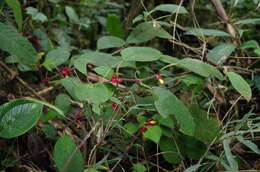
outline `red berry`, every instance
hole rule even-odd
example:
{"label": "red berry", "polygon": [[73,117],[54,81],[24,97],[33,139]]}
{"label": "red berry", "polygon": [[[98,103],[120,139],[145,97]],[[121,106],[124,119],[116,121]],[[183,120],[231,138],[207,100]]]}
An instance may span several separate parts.
{"label": "red berry", "polygon": [[147,130],[147,128],[142,127],[139,129],[142,134],[144,134]]}
{"label": "red berry", "polygon": [[47,83],[51,80],[47,77],[45,78],[43,78],[42,81],[43,83]]}
{"label": "red berry", "polygon": [[123,80],[116,75],[112,75],[111,80],[112,83],[118,84],[122,82]]}
{"label": "red berry", "polygon": [[161,78],[161,76],[162,75],[159,74],[155,75],[155,78],[158,80],[162,79]]}
{"label": "red berry", "polygon": [[61,72],[61,75],[65,77],[70,75],[74,70],[71,68],[67,66],[63,67],[63,68]]}

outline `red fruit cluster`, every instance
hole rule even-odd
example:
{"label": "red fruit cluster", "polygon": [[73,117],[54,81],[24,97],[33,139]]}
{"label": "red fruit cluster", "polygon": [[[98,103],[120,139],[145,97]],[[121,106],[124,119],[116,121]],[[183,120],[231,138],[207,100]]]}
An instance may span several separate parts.
{"label": "red fruit cluster", "polygon": [[117,84],[121,83],[123,80],[116,75],[112,75],[111,80],[112,83]]}
{"label": "red fruit cluster", "polygon": [[75,71],[73,69],[67,66],[63,67],[63,68],[61,72],[61,75],[64,77],[69,76]]}
{"label": "red fruit cluster", "polygon": [[157,121],[153,120],[149,120],[144,123],[144,127],[142,127],[139,129],[141,133],[142,134],[144,134],[147,130],[147,126],[148,128],[155,125],[156,123],[157,125]]}
{"label": "red fruit cluster", "polygon": [[46,78],[43,78],[42,81],[43,83],[47,83],[51,81],[50,80],[47,76]]}
{"label": "red fruit cluster", "polygon": [[162,80],[162,76],[160,74],[156,74],[158,75],[155,75],[155,78],[159,81],[160,85],[164,85],[164,81]]}

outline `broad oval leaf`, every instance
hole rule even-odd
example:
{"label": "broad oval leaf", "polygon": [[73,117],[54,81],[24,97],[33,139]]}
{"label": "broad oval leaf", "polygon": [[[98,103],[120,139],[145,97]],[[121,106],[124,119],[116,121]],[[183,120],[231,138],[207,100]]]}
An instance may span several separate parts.
{"label": "broad oval leaf", "polygon": [[[70,136],[65,135],[65,136],[60,137],[56,143],[54,148],[53,157],[55,163],[58,169],[61,171],[66,163],[68,159],[75,150],[76,149],[76,145],[73,140]],[[84,160],[82,155],[81,152],[77,152],[70,162],[67,166],[67,168],[63,171],[66,172],[83,172],[84,166]]]}
{"label": "broad oval leaf", "polygon": [[18,27],[20,32],[22,32],[23,18],[21,7],[20,2],[17,0],[5,0],[5,1],[8,5],[13,11],[16,23],[17,23]]}
{"label": "broad oval leaf", "polygon": [[59,48],[52,50],[49,52],[48,53],[43,64],[44,67],[46,67],[46,69],[50,70],[50,71],[54,69],[58,66],[64,63],[69,59],[70,55],[70,53],[64,48],[59,47]]}
{"label": "broad oval leaf", "polygon": [[162,137],[161,141],[160,139],[160,145],[159,143],[160,150],[163,152],[161,152],[165,160],[169,162],[169,163],[176,164],[180,163],[182,159],[182,154],[181,156],[177,148],[179,146],[177,145],[176,144],[173,139],[166,137]]}
{"label": "broad oval leaf", "polygon": [[167,39],[171,39],[172,37],[169,33],[164,30],[157,22],[151,23],[153,22],[145,22],[137,25],[127,38],[126,43],[131,44],[137,44],[146,42],[151,40],[155,38],[156,37]]}
{"label": "broad oval leaf", "polygon": [[143,62],[148,61],[154,61],[159,59],[162,53],[156,49],[148,47],[129,47],[121,51],[121,54],[124,60],[129,61],[139,61]]}
{"label": "broad oval leaf", "polygon": [[36,68],[36,65],[38,61],[37,56],[37,54],[34,48],[30,42],[25,38],[21,35],[19,34],[15,28],[11,26],[0,22],[0,49],[7,52],[12,55],[17,57],[18,62],[22,64],[27,65],[33,68],[33,67]]}
{"label": "broad oval leaf", "polygon": [[125,41],[120,38],[113,36],[103,36],[105,37],[101,37],[97,42],[97,49],[101,49],[116,48],[120,47],[124,45]]}
{"label": "broad oval leaf", "polygon": [[251,97],[252,97],[252,93],[251,89],[249,85],[239,74],[232,72],[227,72],[227,75],[233,87],[248,101],[250,101]]}
{"label": "broad oval leaf", "polygon": [[36,124],[40,117],[42,113],[42,109],[43,107],[42,105],[28,100],[22,99],[18,99],[16,100],[15,100],[0,106],[0,137],[7,138],[13,138],[19,136],[23,134],[29,130]]}
{"label": "broad oval leaf", "polygon": [[233,44],[228,43],[224,43],[224,44],[219,45],[211,50],[207,55],[208,58],[214,62],[219,64],[223,64],[224,61],[225,63],[226,58],[224,57],[228,57],[235,49],[237,47]]}
{"label": "broad oval leaf", "polygon": [[161,4],[163,5],[159,5],[152,11],[161,11],[165,12],[174,13],[183,14],[188,13],[186,9],[182,6],[177,5],[173,4]]}
{"label": "broad oval leaf", "polygon": [[194,135],[195,127],[194,121],[192,116],[191,114],[185,105],[173,94],[169,91],[162,87],[156,87],[153,92],[154,92],[155,100],[155,106],[158,111],[161,115],[165,117],[169,115],[174,115],[174,116],[180,125],[180,130],[184,133],[188,135],[193,136]]}
{"label": "broad oval leaf", "polygon": [[183,68],[187,68],[186,69],[191,71],[204,77],[215,77],[221,80],[224,80],[224,76],[222,74],[218,69],[211,65],[203,62],[199,60],[195,59],[187,58],[180,60],[176,65]]}
{"label": "broad oval leaf", "polygon": [[162,136],[162,131],[160,127],[158,126],[152,126],[148,128],[147,131],[144,132],[144,136],[151,140],[157,144],[159,144],[161,136]]}
{"label": "broad oval leaf", "polygon": [[184,33],[187,35],[202,36],[220,36],[227,37],[231,36],[227,33],[219,30],[211,29],[191,29],[186,32]]}

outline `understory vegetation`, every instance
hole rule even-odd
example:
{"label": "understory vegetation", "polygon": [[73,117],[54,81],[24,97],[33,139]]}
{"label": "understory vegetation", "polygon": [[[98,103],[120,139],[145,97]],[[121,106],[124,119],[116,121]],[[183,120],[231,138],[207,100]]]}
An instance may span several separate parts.
{"label": "understory vegetation", "polygon": [[234,172],[243,171],[254,172],[260,170],[260,47],[258,42],[260,38],[260,0],[254,0],[133,0],[129,1],[123,0],[1,0],[0,5],[0,172],[56,172],[164,172],[223,171]]}

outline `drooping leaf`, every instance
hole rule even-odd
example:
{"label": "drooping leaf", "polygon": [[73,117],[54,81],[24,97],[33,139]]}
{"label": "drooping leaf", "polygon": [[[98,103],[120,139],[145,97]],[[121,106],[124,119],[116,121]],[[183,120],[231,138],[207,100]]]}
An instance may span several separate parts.
{"label": "drooping leaf", "polygon": [[156,49],[155,49],[148,47],[129,47],[121,51],[121,54],[124,60],[129,61],[139,61],[143,62],[148,61],[154,61],[159,59],[161,55],[161,52]]}
{"label": "drooping leaf", "polygon": [[238,164],[234,157],[233,156],[230,148],[230,144],[231,140],[228,138],[229,139],[224,139],[223,141],[223,145],[225,153],[225,155],[230,166],[232,170],[232,172],[236,172],[239,171],[238,168]]}
{"label": "drooping leaf", "polygon": [[113,36],[103,36],[105,37],[101,37],[97,42],[97,49],[101,50],[100,49],[116,48],[120,47],[124,45],[125,41],[120,38]]}
{"label": "drooping leaf", "polygon": [[219,125],[217,121],[217,120],[214,119],[207,116],[207,113],[203,110],[196,106],[193,107],[189,109],[194,119],[195,127],[195,132],[194,137],[199,140],[203,142],[211,143],[218,135],[220,131]]}
{"label": "drooping leaf", "polygon": [[246,140],[241,136],[236,138],[239,139],[237,140],[249,148],[257,154],[259,154],[260,156],[260,150],[256,144],[250,140]]}
{"label": "drooping leaf", "polygon": [[251,41],[247,41],[243,43],[240,47],[241,49],[254,48],[259,48],[259,45],[257,41],[255,40],[249,40]]}
{"label": "drooping leaf", "polygon": [[195,131],[195,126],[193,118],[191,114],[185,105],[173,94],[169,91],[162,87],[156,87],[154,90],[155,100],[155,104],[156,108],[161,115],[166,117],[166,116],[170,115],[174,115],[174,116],[180,125],[180,130],[185,134],[193,136]]}
{"label": "drooping leaf", "polygon": [[13,138],[19,136],[23,134],[29,130],[36,124],[40,117],[42,113],[42,109],[43,107],[41,104],[35,103],[31,101],[23,99],[18,99],[5,104],[4,104],[0,106],[0,137],[5,138]]}
{"label": "drooping leaf", "polygon": [[173,4],[161,4],[163,5],[159,5],[152,11],[161,11],[165,12],[174,13],[183,14],[188,13],[186,9],[182,6],[177,5]]}
{"label": "drooping leaf", "polygon": [[74,9],[70,6],[65,6],[65,10],[66,14],[72,22],[77,23],[79,22],[79,18],[77,14]]}
{"label": "drooping leaf", "polygon": [[176,144],[173,139],[166,137],[162,137],[160,141],[159,147],[162,152],[161,152],[163,156],[166,161],[173,164],[177,164],[181,162],[182,158],[182,157],[178,151],[177,145]]}
{"label": "drooping leaf", "polygon": [[17,30],[11,26],[0,22],[0,49],[7,52],[12,55],[17,57],[17,60],[22,64],[27,65],[34,68],[38,61],[36,52],[34,48],[30,42],[17,32]]}
{"label": "drooping leaf", "polygon": [[123,39],[125,34],[125,32],[123,28],[123,26],[118,16],[112,14],[108,16],[107,21],[106,27],[108,32],[111,36],[115,36]]}
{"label": "drooping leaf", "polygon": [[202,36],[214,36],[227,37],[231,36],[227,33],[219,30],[211,29],[191,29],[186,32],[184,33],[187,35]]}
{"label": "drooping leaf", "polygon": [[237,47],[233,44],[228,43],[224,43],[220,45],[219,45],[211,50],[207,55],[208,58],[214,62],[219,64],[223,64],[224,61],[225,63],[226,58],[224,57],[228,57],[235,49]]}
{"label": "drooping leaf", "polygon": [[26,13],[30,15],[31,15],[32,19],[38,21],[44,22],[48,21],[48,19],[46,15],[38,11],[38,9],[33,7],[27,7],[26,9]]}
{"label": "drooping leaf", "polygon": [[252,93],[251,89],[249,85],[239,74],[232,72],[227,72],[227,75],[233,87],[248,101],[250,101],[251,97],[252,97]]}
{"label": "drooping leaf", "polygon": [[70,54],[65,48],[59,47],[59,48],[52,50],[46,55],[45,60],[43,64],[43,66],[47,69],[51,71],[54,69],[58,66],[64,63],[69,59],[70,55]]}
{"label": "drooping leaf", "polygon": [[20,3],[18,0],[5,0],[5,1],[8,5],[13,11],[16,23],[17,23],[19,32],[22,32],[23,21],[23,17]]}
{"label": "drooping leaf", "polygon": [[160,127],[158,126],[152,126],[148,128],[147,131],[144,132],[144,136],[151,140],[157,144],[159,144],[161,136],[162,136],[162,131]]}
{"label": "drooping leaf", "polygon": [[196,59],[186,58],[181,60],[175,65],[182,67],[195,73],[200,75],[204,77],[215,77],[221,80],[225,79],[224,78],[224,77],[220,71],[213,66],[209,64],[208,64]]}
{"label": "drooping leaf", "polygon": [[159,24],[155,22],[156,23],[149,22],[145,22],[137,25],[127,38],[126,43],[131,44],[137,44],[146,42],[151,40],[155,38],[156,37],[167,39],[171,39],[172,37],[169,33],[164,30]]}
{"label": "drooping leaf", "polygon": [[[67,135],[60,137],[56,143],[54,148],[53,157],[55,163],[58,169],[61,171],[66,163],[68,159],[75,150],[76,149],[76,145],[70,136],[65,136]],[[84,160],[82,154],[79,152],[77,152],[68,165],[64,172],[82,172],[84,168]]]}
{"label": "drooping leaf", "polygon": [[253,19],[245,19],[239,20],[233,24],[239,25],[237,24],[256,24],[260,22],[260,18],[257,18]]}

